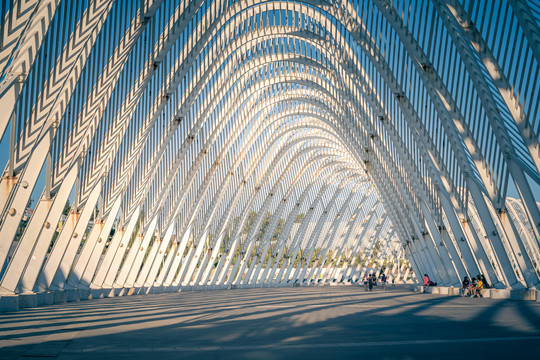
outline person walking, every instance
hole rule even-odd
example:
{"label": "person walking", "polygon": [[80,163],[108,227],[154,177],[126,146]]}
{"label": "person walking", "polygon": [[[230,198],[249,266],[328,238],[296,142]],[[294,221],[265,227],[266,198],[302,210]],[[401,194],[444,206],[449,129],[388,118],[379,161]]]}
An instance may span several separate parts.
{"label": "person walking", "polygon": [[364,275],[363,282],[365,292],[366,291],[368,291],[368,282],[367,275]]}
{"label": "person walking", "polygon": [[386,285],[387,279],[385,274],[383,273],[381,277],[381,287],[383,291],[386,291]]}
{"label": "person walking", "polygon": [[368,285],[369,291],[373,291],[373,280],[374,280],[371,274],[369,274],[368,281]]}

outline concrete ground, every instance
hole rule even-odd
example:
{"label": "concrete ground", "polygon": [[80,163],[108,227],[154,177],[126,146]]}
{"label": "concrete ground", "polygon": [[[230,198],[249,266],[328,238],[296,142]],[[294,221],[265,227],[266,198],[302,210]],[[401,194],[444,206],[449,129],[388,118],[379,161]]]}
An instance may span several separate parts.
{"label": "concrete ground", "polygon": [[15,313],[0,314],[0,359],[30,358],[87,359],[321,359],[453,359],[459,358],[492,359],[540,359],[540,303],[519,301],[465,298],[411,293],[408,289],[396,287],[386,291],[364,292],[363,288],[350,286],[325,287],[246,289],[123,297],[88,301],[23,310]]}

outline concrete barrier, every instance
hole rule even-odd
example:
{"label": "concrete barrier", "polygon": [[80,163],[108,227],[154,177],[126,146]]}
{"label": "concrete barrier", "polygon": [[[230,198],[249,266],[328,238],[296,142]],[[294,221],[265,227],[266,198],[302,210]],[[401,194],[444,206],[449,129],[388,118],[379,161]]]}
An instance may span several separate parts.
{"label": "concrete barrier", "polygon": [[37,295],[34,293],[29,293],[27,294],[19,294],[19,307],[20,309],[25,308],[33,308],[37,307]]}
{"label": "concrete barrier", "polygon": [[537,290],[529,289],[524,289],[522,290],[512,290],[510,294],[510,298],[513,300],[535,301],[537,300]]}
{"label": "concrete barrier", "polygon": [[56,291],[52,291],[53,299],[54,304],[58,304],[65,303],[66,301],[66,296],[64,291],[62,290],[54,290]]}
{"label": "concrete barrier", "polygon": [[[91,289],[90,292],[91,299],[101,299],[105,297],[103,289]],[[81,298],[82,300],[82,297]]]}
{"label": "concrete barrier", "polygon": [[42,293],[37,293],[37,306],[47,305],[51,305],[54,304],[54,298],[53,293],[49,292],[44,292]]}
{"label": "concrete barrier", "polygon": [[447,287],[438,286],[434,287],[426,287],[426,292],[433,293],[431,294],[436,294],[450,296],[460,296],[461,294],[461,288],[455,287]]}
{"label": "concrete barrier", "polygon": [[135,288],[128,288],[126,294],[128,296],[134,295],[136,290]]}
{"label": "concrete barrier", "polygon": [[[439,289],[439,294],[442,295],[449,295],[449,292],[450,288],[446,287],[441,287],[437,288]],[[453,296],[453,292],[452,290],[452,294]]]}
{"label": "concrete barrier", "polygon": [[509,289],[490,289],[490,298],[495,299],[510,299],[511,297],[511,290]]}
{"label": "concrete barrier", "polygon": [[[482,298],[501,299],[509,299],[523,301],[535,301],[540,302],[539,290],[531,289],[521,289],[517,290],[507,289],[497,289],[490,288],[482,290]],[[427,293],[436,295],[453,296],[462,296],[462,289],[457,287],[424,287],[420,285],[411,285],[411,291],[419,293]]]}
{"label": "concrete barrier", "polygon": [[127,294],[128,289],[124,288],[115,288],[114,290],[115,296],[126,296]]}
{"label": "concrete barrier", "polygon": [[2,295],[0,298],[0,312],[7,312],[18,311],[19,309],[19,296],[17,295]]}
{"label": "concrete barrier", "polygon": [[[90,300],[94,298],[93,295],[92,290],[94,290],[82,288],[83,289],[78,289],[78,297],[79,301]],[[97,298],[99,298],[98,296]]]}
{"label": "concrete barrier", "polygon": [[59,304],[69,302],[74,302],[86,300],[141,294],[158,294],[168,292],[197,291],[222,290],[229,290],[233,288],[242,288],[246,289],[259,288],[268,288],[309,286],[308,284],[296,283],[279,283],[275,284],[270,283],[266,284],[244,284],[228,285],[224,284],[216,285],[204,285],[172,286],[174,285],[152,287],[151,286],[126,288],[80,289],[54,290],[49,292],[22,294],[5,295],[0,297],[0,312],[15,311],[24,308],[30,308],[45,305]]}
{"label": "concrete barrier", "polygon": [[448,288],[448,295],[451,296],[460,296],[461,294],[461,288],[455,287],[452,287]]}
{"label": "concrete barrier", "polygon": [[70,289],[68,290],[64,290],[66,298],[66,302],[73,302],[80,301],[80,298],[79,291],[75,289]]}

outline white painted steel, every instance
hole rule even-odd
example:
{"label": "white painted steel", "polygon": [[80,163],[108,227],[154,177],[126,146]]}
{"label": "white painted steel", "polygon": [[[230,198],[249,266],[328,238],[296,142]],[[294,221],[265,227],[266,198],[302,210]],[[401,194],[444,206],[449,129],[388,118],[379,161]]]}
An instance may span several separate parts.
{"label": "white painted steel", "polygon": [[391,278],[406,282],[425,273],[440,284],[458,286],[463,276],[483,274],[495,287],[532,288],[540,285],[540,194],[540,99],[539,28],[527,1],[496,0],[496,7],[482,1],[321,1],[203,0],[93,1],[11,1],[1,12],[0,83],[0,133],[10,148],[3,156],[5,170],[0,181],[0,293],[8,294],[66,289],[114,289],[121,293],[131,288],[173,286],[278,286],[293,282],[302,285],[357,281],[369,271],[379,274],[384,267]]}

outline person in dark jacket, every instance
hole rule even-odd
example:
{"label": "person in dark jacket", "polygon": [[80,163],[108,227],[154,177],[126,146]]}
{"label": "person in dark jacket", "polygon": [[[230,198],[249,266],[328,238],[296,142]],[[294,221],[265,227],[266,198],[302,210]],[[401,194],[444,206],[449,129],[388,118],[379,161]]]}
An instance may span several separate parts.
{"label": "person in dark jacket", "polygon": [[465,276],[462,282],[462,296],[467,296],[469,290],[469,286],[470,282],[467,276]]}
{"label": "person in dark jacket", "polygon": [[381,279],[382,290],[385,291],[386,289],[386,285],[387,279],[385,274],[382,274]]}

